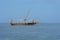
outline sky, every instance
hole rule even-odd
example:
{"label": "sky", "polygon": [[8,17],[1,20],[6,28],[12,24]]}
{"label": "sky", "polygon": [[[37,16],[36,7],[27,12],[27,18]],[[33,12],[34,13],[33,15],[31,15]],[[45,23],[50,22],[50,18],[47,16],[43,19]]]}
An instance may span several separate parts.
{"label": "sky", "polygon": [[0,23],[9,23],[9,21],[12,17],[12,19],[18,19],[16,18],[23,19],[24,19],[28,10],[29,10],[29,16],[28,17],[29,19],[33,19],[38,21],[42,23],[60,23],[60,0],[0,0]]}

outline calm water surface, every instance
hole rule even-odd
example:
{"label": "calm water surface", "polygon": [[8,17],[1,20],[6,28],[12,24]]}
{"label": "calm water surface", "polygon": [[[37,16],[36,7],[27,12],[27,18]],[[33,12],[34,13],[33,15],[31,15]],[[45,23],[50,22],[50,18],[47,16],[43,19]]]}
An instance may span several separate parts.
{"label": "calm water surface", "polygon": [[39,24],[32,26],[11,26],[10,24],[4,23],[0,23],[0,40],[60,40],[60,23],[45,23]]}

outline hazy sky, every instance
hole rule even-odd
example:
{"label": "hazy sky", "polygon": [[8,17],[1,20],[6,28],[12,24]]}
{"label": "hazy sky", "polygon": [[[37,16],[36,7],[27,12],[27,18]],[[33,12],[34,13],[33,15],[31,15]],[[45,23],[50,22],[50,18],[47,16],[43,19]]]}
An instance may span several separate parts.
{"label": "hazy sky", "polygon": [[58,22],[56,23],[60,22],[60,0],[0,0],[0,23],[5,23],[9,22],[9,19],[12,18],[24,18],[26,15],[28,8],[30,10],[29,17],[27,18],[31,19],[40,20],[40,22],[45,23],[53,23]]}

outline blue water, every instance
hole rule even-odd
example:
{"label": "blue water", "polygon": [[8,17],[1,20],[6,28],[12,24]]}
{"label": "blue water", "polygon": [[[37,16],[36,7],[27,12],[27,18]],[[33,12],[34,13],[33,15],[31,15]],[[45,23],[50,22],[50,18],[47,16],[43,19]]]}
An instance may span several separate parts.
{"label": "blue water", "polygon": [[1,23],[0,26],[0,40],[60,40],[60,23],[44,23],[31,26],[12,26],[9,24],[5,23]]}

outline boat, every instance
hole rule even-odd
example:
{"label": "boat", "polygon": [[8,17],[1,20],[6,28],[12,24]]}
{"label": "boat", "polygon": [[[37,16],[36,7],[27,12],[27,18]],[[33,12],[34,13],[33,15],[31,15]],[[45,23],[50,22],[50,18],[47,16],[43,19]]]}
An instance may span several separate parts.
{"label": "boat", "polygon": [[33,20],[29,22],[28,22],[27,18],[28,16],[28,12],[26,16],[23,20],[25,21],[20,23],[19,21],[19,23],[15,22],[14,23],[12,18],[10,24],[13,25],[34,25],[38,23],[39,22],[37,22]]}
{"label": "boat", "polygon": [[33,22],[27,22],[21,23],[17,23],[13,22],[9,24],[13,25],[34,25],[38,23],[31,21]]}

